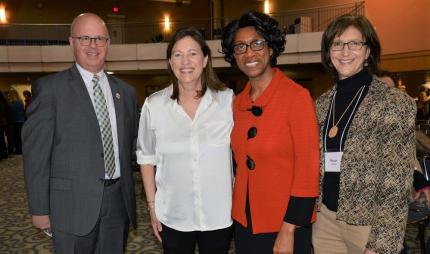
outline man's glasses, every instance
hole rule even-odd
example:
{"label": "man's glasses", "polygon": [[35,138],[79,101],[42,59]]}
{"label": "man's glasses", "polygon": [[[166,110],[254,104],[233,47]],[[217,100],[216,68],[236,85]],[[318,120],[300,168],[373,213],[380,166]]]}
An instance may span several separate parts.
{"label": "man's glasses", "polygon": [[338,41],[334,41],[331,45],[331,50],[336,51],[340,51],[344,49],[345,45],[347,45],[348,49],[351,50],[359,50],[364,46],[362,45],[366,45],[366,42],[360,41],[352,41],[346,42]]}
{"label": "man's glasses", "polygon": [[[263,110],[262,107],[256,106],[252,106],[251,108],[246,111],[250,111],[254,116],[258,117],[262,115],[263,114]],[[247,134],[248,140],[253,138],[256,137],[258,130],[256,127],[252,126],[253,127],[250,127]],[[247,155],[246,164],[249,170],[254,170],[256,165],[254,161],[251,157]]]}
{"label": "man's glasses", "polygon": [[94,39],[94,41],[96,46],[101,47],[106,46],[108,42],[110,39],[106,37],[102,36],[93,37],[87,36],[81,36],[77,37],[73,37],[71,38],[79,40],[81,46],[89,46]]}
{"label": "man's glasses", "polygon": [[253,51],[259,51],[263,49],[266,43],[267,42],[263,39],[258,39],[253,41],[248,44],[244,43],[238,43],[233,46],[233,50],[235,54],[245,54],[249,46]]}

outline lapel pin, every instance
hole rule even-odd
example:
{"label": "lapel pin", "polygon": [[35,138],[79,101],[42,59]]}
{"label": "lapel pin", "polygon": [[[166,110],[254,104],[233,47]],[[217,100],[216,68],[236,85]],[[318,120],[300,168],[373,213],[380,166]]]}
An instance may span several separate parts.
{"label": "lapel pin", "polygon": [[115,94],[115,95],[117,99],[120,99],[121,97],[122,96],[118,93]]}

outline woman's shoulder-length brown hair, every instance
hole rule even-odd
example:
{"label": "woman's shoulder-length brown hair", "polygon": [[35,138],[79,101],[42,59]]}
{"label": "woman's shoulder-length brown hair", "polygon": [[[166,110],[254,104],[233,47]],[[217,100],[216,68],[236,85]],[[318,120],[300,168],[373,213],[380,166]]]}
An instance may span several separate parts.
{"label": "woman's shoulder-length brown hair", "polygon": [[362,16],[344,15],[337,18],[331,23],[329,25],[323,34],[321,44],[321,59],[323,66],[334,74],[338,74],[331,63],[330,56],[330,48],[333,41],[336,36],[339,36],[346,30],[350,27],[354,27],[360,31],[362,35],[366,46],[370,49],[370,54],[367,60],[368,65],[367,67],[370,73],[373,74],[377,73],[379,69],[380,58],[381,52],[381,47],[379,39],[375,30],[370,22],[366,17]]}
{"label": "woman's shoulder-length brown hair", "polygon": [[[199,44],[204,56],[209,58],[202,74],[202,89],[196,94],[199,98],[203,96],[208,88],[217,91],[225,90],[226,88],[225,84],[220,81],[217,76],[212,67],[211,56],[211,51],[204,38],[201,32],[195,28],[191,27],[184,28],[178,29],[169,42],[167,49],[166,55],[169,60],[172,54],[172,50],[177,41],[181,40],[183,38],[188,36],[190,37]],[[173,91],[171,97],[174,101],[179,99],[179,89],[178,80],[173,71],[169,63],[168,64],[168,69],[171,81],[173,85]]]}

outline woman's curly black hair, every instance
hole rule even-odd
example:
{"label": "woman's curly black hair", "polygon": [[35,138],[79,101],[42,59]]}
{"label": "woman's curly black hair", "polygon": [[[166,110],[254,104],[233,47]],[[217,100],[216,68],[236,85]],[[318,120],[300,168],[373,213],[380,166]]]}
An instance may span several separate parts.
{"label": "woman's curly black hair", "polygon": [[232,65],[236,65],[233,48],[234,46],[234,38],[237,31],[242,28],[247,27],[254,27],[258,34],[266,40],[268,47],[272,49],[273,53],[270,57],[270,63],[272,67],[276,65],[277,61],[277,57],[284,51],[286,41],[285,36],[285,32],[281,31],[278,27],[278,22],[274,19],[267,15],[259,12],[253,11],[249,11],[244,14],[238,19],[234,20],[228,24],[224,30],[221,41],[222,51],[224,55],[224,59]]}

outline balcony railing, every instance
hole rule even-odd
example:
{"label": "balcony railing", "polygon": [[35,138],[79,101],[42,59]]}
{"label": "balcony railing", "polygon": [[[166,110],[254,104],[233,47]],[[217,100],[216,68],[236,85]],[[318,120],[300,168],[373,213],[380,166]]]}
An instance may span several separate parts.
{"label": "balcony railing", "polygon": [[364,16],[364,2],[358,2],[354,3],[330,6],[315,8],[295,10],[284,12],[273,13],[272,15],[279,23],[282,28],[287,29],[288,33],[307,32],[311,32],[324,31],[326,28],[333,20],[342,15],[348,14],[353,15],[360,15]]}
{"label": "balcony railing", "polygon": [[[185,20],[171,20],[171,27],[170,31],[164,31],[164,22],[148,22],[106,23],[110,32],[111,42],[114,44],[151,43],[168,41],[172,35],[173,31],[181,27],[192,26],[197,28],[204,34],[207,39],[220,39],[223,27],[234,18],[223,18],[225,19]],[[364,2],[353,3],[315,8],[273,13],[270,15],[279,22],[281,27],[289,33],[298,33],[323,31],[331,21],[337,17],[345,14],[364,15]],[[2,24],[0,27],[0,45],[63,45],[68,44],[68,38],[70,31],[70,24]]]}

